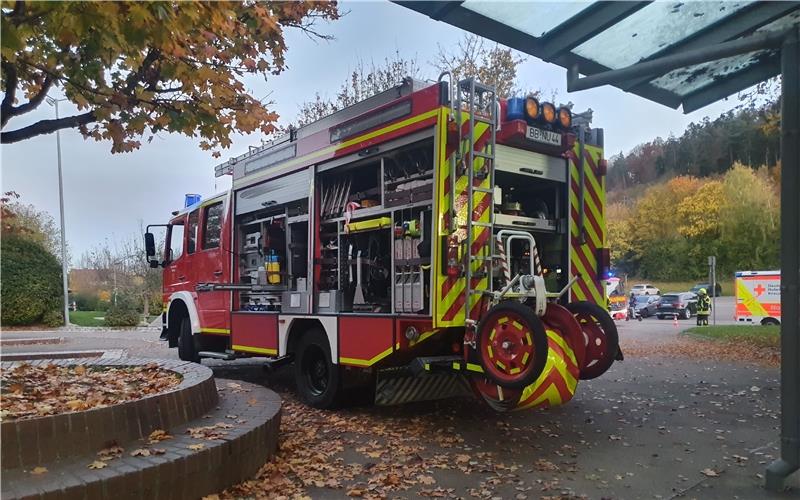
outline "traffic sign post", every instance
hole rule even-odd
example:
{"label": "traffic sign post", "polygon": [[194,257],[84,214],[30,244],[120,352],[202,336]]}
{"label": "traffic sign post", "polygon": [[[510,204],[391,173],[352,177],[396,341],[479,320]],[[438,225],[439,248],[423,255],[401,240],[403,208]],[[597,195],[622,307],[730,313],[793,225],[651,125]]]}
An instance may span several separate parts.
{"label": "traffic sign post", "polygon": [[716,297],[716,256],[708,256],[709,274],[709,281],[711,285],[712,316],[712,325],[716,325],[716,305],[715,301]]}

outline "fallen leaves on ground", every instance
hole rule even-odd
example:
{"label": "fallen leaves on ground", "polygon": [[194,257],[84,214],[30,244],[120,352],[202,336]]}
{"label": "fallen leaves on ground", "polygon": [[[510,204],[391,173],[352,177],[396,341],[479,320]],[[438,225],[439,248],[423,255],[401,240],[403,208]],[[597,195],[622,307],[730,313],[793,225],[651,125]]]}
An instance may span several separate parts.
{"label": "fallen leaves on ground", "polygon": [[120,457],[124,451],[122,447],[118,446],[112,446],[101,450],[97,452],[98,457],[103,461],[109,461]]}
{"label": "fallen leaves on ground", "polygon": [[655,344],[651,342],[641,343],[634,341],[628,341],[622,347],[625,356],[638,357],[660,356],[721,361],[749,362],[772,367],[780,366],[780,351],[773,348],[756,345],[744,340],[733,341],[723,340],[710,340],[681,335],[674,340],[660,344]]}
{"label": "fallen leaves on ground", "polygon": [[193,444],[188,446],[188,448],[194,451],[198,451],[203,449],[206,446],[203,444],[199,443],[197,444]]}
{"label": "fallen leaves on ground", "polygon": [[[561,493],[572,494],[556,477],[537,484],[527,482],[520,477],[528,466],[501,461],[498,453],[473,449],[453,424],[453,412],[464,411],[447,406],[445,411],[427,411],[415,417],[387,415],[384,410],[361,408],[329,412],[308,407],[300,403],[291,394],[282,394],[283,400],[279,449],[274,458],[262,467],[255,477],[220,493],[221,498],[324,498],[334,495],[368,499],[406,497],[455,498],[469,496],[484,498],[524,498],[530,490],[552,491],[555,499]],[[439,475],[449,472],[459,475],[473,475],[469,484],[481,483],[478,488],[466,489],[466,481],[460,492],[453,485],[440,484]],[[546,476],[566,474],[569,469],[542,459],[538,464]],[[499,432],[510,437],[518,435],[519,430],[505,422],[496,422]],[[542,431],[548,437],[557,435],[551,427]],[[474,423],[482,427],[488,424],[480,419]],[[492,418],[503,419],[507,417],[491,413]],[[534,492],[530,492],[531,499],[539,496]],[[531,446],[532,442],[520,446]]]}
{"label": "fallen leaves on ground", "polygon": [[47,467],[37,466],[30,471],[31,474],[36,475],[40,475],[48,472],[48,471]]}
{"label": "fallen leaves on ground", "polygon": [[213,425],[198,427],[188,428],[187,431],[194,439],[216,440],[223,439],[228,433],[225,429],[230,429],[234,426],[223,422],[219,422]]}
{"label": "fallen leaves on ground", "polygon": [[150,444],[155,444],[161,441],[170,439],[173,437],[165,431],[160,429],[157,429],[150,433],[148,440]]}
{"label": "fallen leaves on ground", "polygon": [[4,370],[0,379],[0,403],[3,419],[13,420],[80,411],[122,403],[162,392],[180,383],[180,375],[161,368],[155,363],[133,367],[71,366],[47,365],[39,366],[23,363],[9,370]]}
{"label": "fallen leaves on ground", "polygon": [[108,465],[107,462],[103,461],[94,461],[88,465],[89,470],[90,469],[100,469],[104,468]]}
{"label": "fallen leaves on ground", "polygon": [[150,450],[145,448],[140,448],[131,452],[130,455],[134,457],[140,456],[145,457],[150,456],[151,454]]}
{"label": "fallen leaves on ground", "polygon": [[707,477],[718,477],[720,473],[710,468],[706,468],[701,471],[701,475],[702,474]]}

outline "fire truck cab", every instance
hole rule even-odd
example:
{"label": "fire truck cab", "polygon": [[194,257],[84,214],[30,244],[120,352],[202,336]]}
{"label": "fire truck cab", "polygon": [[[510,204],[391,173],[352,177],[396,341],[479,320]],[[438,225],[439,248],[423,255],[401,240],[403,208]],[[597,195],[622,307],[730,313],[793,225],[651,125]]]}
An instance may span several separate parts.
{"label": "fire truck cab", "polygon": [[145,239],[150,265],[163,267],[164,310],[162,339],[178,349],[180,359],[266,357],[270,367],[293,362],[299,394],[310,406],[333,407],[349,395],[367,390],[380,405],[474,393],[498,411],[563,404],[573,396],[579,378],[597,378],[621,357],[616,329],[605,308],[604,280],[608,273],[608,251],[605,245],[605,168],[602,129],[590,129],[586,114],[574,117],[570,109],[529,98],[498,99],[493,89],[472,79],[453,81],[445,73],[436,84],[406,79],[398,86],[295,130],[216,167],[216,176],[233,175],[232,190],[201,201],[193,195],[165,226],[165,246],[159,253],[149,225]]}

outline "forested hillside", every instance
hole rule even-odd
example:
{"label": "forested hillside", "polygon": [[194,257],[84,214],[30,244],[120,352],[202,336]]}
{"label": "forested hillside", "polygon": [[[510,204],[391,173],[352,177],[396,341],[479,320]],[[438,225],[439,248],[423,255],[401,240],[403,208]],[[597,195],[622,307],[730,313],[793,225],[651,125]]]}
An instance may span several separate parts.
{"label": "forested hillside", "polygon": [[735,164],[775,166],[779,160],[779,107],[777,101],[758,107],[749,107],[726,113],[714,120],[706,119],[698,123],[691,123],[681,137],[657,138],[650,142],[638,145],[626,155],[619,154],[610,158],[610,169],[608,179],[608,191],[613,192],[650,184],[656,181],[680,175],[703,177],[724,173]]}
{"label": "forested hillside", "polygon": [[703,278],[707,273],[706,256],[716,255],[720,275],[731,275],[735,270],[758,269],[777,269],[779,265],[779,195],[780,173],[778,104],[772,103],[758,108],[749,108],[727,113],[716,119],[691,124],[682,136],[656,140],[636,147],[627,155],[613,156],[608,177],[608,232],[613,264],[618,271],[650,279],[687,280]]}

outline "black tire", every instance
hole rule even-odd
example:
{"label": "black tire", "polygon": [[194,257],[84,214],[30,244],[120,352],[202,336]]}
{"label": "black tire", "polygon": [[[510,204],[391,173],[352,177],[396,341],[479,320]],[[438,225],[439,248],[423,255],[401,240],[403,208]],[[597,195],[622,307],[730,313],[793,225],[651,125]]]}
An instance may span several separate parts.
{"label": "black tire", "polygon": [[[488,310],[479,323],[477,329],[477,356],[486,376],[499,386],[511,389],[521,389],[535,382],[542,373],[546,364],[549,348],[546,331],[541,320],[530,307],[515,301],[508,300],[501,302]],[[515,347],[510,347],[501,352],[496,346],[498,358],[491,357],[495,351],[489,348],[491,340],[490,335],[504,316],[516,317],[530,336],[530,346],[525,342],[518,342],[517,347],[527,345],[527,350],[532,348],[533,358],[530,364],[526,364],[523,357],[523,368],[516,374],[505,373],[511,366],[501,368],[499,358],[505,356],[517,358],[520,351]],[[505,334],[501,330],[500,339]],[[495,360],[493,365],[491,359]]]}
{"label": "black tire", "polygon": [[770,317],[769,318],[765,318],[761,321],[761,325],[766,326],[776,326],[780,325],[780,323],[777,319]]}
{"label": "black tire", "polygon": [[[568,303],[566,306],[576,317],[580,321],[582,315],[584,317],[589,316],[595,320],[595,324],[600,327],[605,335],[605,348],[606,354],[602,360],[598,360],[595,364],[588,365],[581,368],[580,378],[584,380],[596,378],[600,376],[608,370],[620,353],[619,346],[619,338],[616,326],[613,321],[605,310],[594,303],[586,301]],[[589,350],[587,346],[587,363],[592,363],[589,359]]]}
{"label": "black tire", "polygon": [[178,338],[178,346],[177,346],[179,358],[184,361],[200,363],[200,359],[197,353],[196,345],[194,336],[192,332],[190,317],[184,317],[181,322],[180,326],[180,330]]}
{"label": "black tire", "polygon": [[295,363],[295,378],[298,394],[305,403],[315,408],[328,409],[336,407],[339,403],[341,392],[341,378],[340,367],[332,362],[330,348],[327,337],[321,329],[315,328],[301,333],[296,346]]}
{"label": "black tire", "polygon": [[684,319],[691,319],[692,313],[689,307],[688,307],[684,309],[683,316]]}

